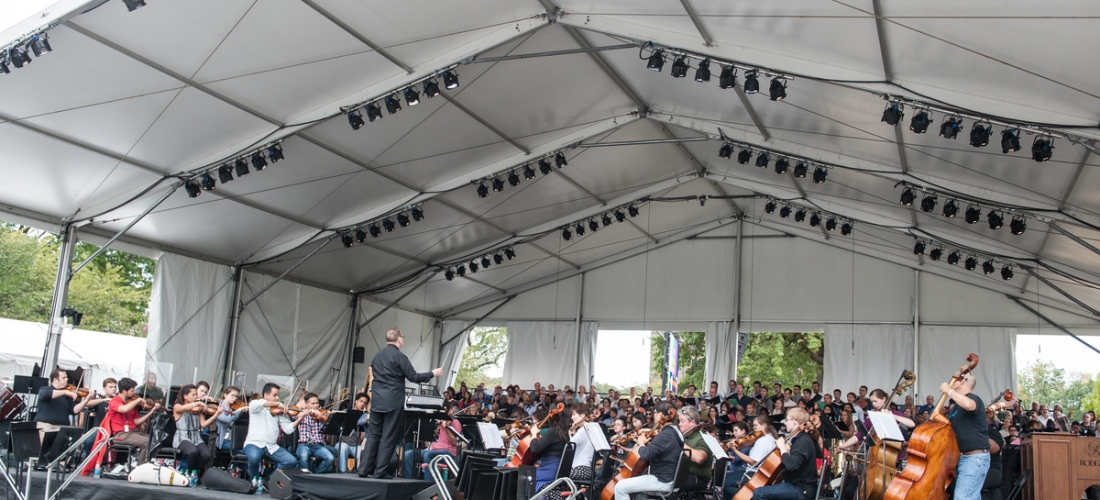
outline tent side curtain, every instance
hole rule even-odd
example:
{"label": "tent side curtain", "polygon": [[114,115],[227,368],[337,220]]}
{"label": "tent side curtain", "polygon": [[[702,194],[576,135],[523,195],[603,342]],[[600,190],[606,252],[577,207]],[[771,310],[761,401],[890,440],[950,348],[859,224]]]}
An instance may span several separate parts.
{"label": "tent side curtain", "polygon": [[727,382],[736,378],[736,364],[734,360],[738,359],[738,335],[731,333],[731,322],[711,322],[707,324],[705,331],[705,376],[704,385],[712,381],[717,381],[721,392],[727,387]]}
{"label": "tent side curtain", "polygon": [[576,322],[509,322],[507,326],[508,343],[502,378],[503,384],[518,384],[522,387],[530,389],[536,381],[544,385],[553,384],[558,387],[577,384],[578,358],[578,334]]}
{"label": "tent side curtain", "polygon": [[[353,384],[357,391],[365,387],[367,368],[376,354],[386,345],[385,334],[390,328],[399,328],[402,332],[404,339],[402,351],[409,359],[415,369],[419,372],[426,372],[438,367],[439,331],[436,327],[434,318],[394,308],[387,309],[369,323],[362,324],[384,310],[385,306],[361,297],[358,309],[358,323],[363,325],[358,334],[358,346],[364,347],[365,356],[364,363],[354,365]],[[416,387],[413,383],[406,381],[406,386],[411,388]],[[438,382],[433,380],[428,383],[434,385]]]}
{"label": "tent side curtain", "polygon": [[233,273],[231,268],[181,256],[166,253],[158,260],[153,281],[149,306],[149,318],[145,360],[133,360],[134,363],[145,363],[147,370],[164,375],[170,374],[171,381],[157,380],[162,386],[192,383],[194,379],[214,382],[215,389],[222,377],[233,289]]}
{"label": "tent side curtain", "polygon": [[939,385],[950,380],[955,371],[965,364],[967,353],[976,353],[980,362],[974,372],[976,378],[975,393],[987,403],[1006,389],[1015,390],[1017,386],[1015,349],[1017,332],[1015,328],[995,327],[972,327],[922,326],[920,330],[920,365],[917,373],[921,395],[940,396]]}
{"label": "tent side curtain", "polygon": [[825,327],[824,342],[825,350],[822,392],[839,389],[844,393],[853,392],[858,393],[859,386],[866,385],[870,391],[879,387],[888,392],[892,390],[904,369],[913,371],[913,338],[912,327],[907,325],[856,325],[830,324]]}
{"label": "tent side curtain", "polygon": [[443,376],[436,380],[436,386],[440,394],[449,386],[453,384],[461,363],[462,357],[466,349],[466,344],[471,322],[465,321],[443,321],[441,339],[443,343],[440,356],[440,362],[443,372]]}
{"label": "tent side curtain", "polygon": [[578,366],[576,379],[573,388],[575,389],[580,385],[590,386],[594,383],[595,369],[595,360],[597,349],[599,326],[599,322],[589,321],[582,321],[580,329],[579,350],[577,361]]}

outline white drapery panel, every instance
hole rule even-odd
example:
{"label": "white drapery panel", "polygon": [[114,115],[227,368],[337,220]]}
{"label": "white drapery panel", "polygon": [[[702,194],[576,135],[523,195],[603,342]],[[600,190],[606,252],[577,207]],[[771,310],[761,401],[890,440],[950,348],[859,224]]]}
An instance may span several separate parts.
{"label": "white drapery panel", "polygon": [[[135,363],[150,362],[154,364],[171,363],[174,367],[170,384],[175,385],[192,382],[198,367],[197,379],[213,382],[215,389],[222,378],[224,355],[227,345],[228,326],[234,285],[232,270],[228,267],[167,253],[158,260],[150,297],[146,360],[131,360]],[[163,385],[168,385],[169,381],[159,381]]]}
{"label": "white drapery panel", "polygon": [[920,369],[918,373],[921,394],[938,397],[940,384],[949,381],[954,372],[966,362],[967,353],[976,353],[979,357],[979,363],[975,372],[976,380],[975,393],[987,403],[1006,389],[1016,390],[1017,385],[1015,359],[1016,328],[998,327],[972,327],[922,326],[920,330]]}
{"label": "white drapery panel", "polygon": [[725,391],[728,381],[736,378],[736,361],[738,357],[738,337],[735,332],[731,333],[731,322],[709,322],[705,330],[705,375],[704,386],[712,381],[717,381],[721,391]]}
{"label": "white drapery panel", "polygon": [[825,352],[822,392],[840,389],[843,393],[856,392],[861,385],[866,385],[870,391],[878,387],[890,393],[904,369],[913,371],[913,340],[912,327],[907,325],[854,325],[830,324],[825,327],[824,342]]}
{"label": "white drapery panel", "polygon": [[[439,347],[439,331],[434,318],[394,308],[383,311],[385,306],[361,297],[358,311],[359,317],[358,322],[363,325],[358,334],[358,345],[364,347],[366,361],[362,364],[356,364],[353,376],[353,383],[357,389],[363,389],[366,378],[367,368],[375,355],[386,345],[385,332],[392,328],[400,328],[404,338],[403,352],[418,372],[426,372],[438,367],[436,355]],[[411,382],[406,381],[406,387],[415,387]],[[437,381],[433,379],[429,383],[434,385]],[[370,323],[363,324],[374,317]]]}
{"label": "white drapery panel", "polygon": [[577,365],[577,375],[573,383],[574,390],[580,385],[590,386],[594,381],[595,365],[595,359],[597,347],[599,323],[591,321],[582,321],[580,325],[580,334],[579,343],[580,349],[576,359]]}
{"label": "white drapery panel", "polygon": [[440,394],[449,386],[453,384],[461,363],[462,357],[465,351],[467,339],[471,322],[465,321],[443,321],[441,331],[441,339],[444,344],[441,349],[440,356],[440,363],[444,375],[436,380],[436,386]]}
{"label": "white drapery panel", "polygon": [[535,381],[544,385],[553,384],[558,387],[575,383],[577,365],[577,327],[575,322],[509,322],[507,326],[508,344],[502,379],[503,384],[518,384],[524,388],[532,388]]}

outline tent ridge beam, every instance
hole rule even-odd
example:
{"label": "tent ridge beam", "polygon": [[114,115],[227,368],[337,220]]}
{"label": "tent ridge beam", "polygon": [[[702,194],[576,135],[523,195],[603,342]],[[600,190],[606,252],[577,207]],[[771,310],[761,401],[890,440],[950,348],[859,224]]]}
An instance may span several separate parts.
{"label": "tent ridge beam", "polygon": [[708,47],[713,47],[715,44],[713,39],[704,25],[701,18],[696,12],[689,0],[679,0],[695,26],[704,42],[704,45]]}
{"label": "tent ridge beam", "polygon": [[368,325],[391,308],[398,306],[399,302],[432,279],[439,271],[436,270],[422,280],[416,285],[411,287],[396,299],[388,303],[384,308],[362,323],[356,324],[356,329],[359,330]]}
{"label": "tent ridge beam", "polygon": [[1028,305],[1018,298],[1007,294],[1005,296],[1016,303],[1023,308],[1029,311],[1039,318],[1086,346],[1090,349],[1100,355],[1100,350],[1071,332],[1067,329]]}
{"label": "tent ridge beam", "polygon": [[628,48],[635,49],[639,46],[634,43],[626,43],[622,44],[587,48],[569,49],[559,50],[491,57],[481,58],[476,56],[467,63],[493,63],[497,62],[564,55],[591,52],[597,52],[626,49]]}
{"label": "tent ridge beam", "polygon": [[491,123],[457,100],[455,97],[443,92],[439,93],[449,102],[467,115],[522,152],[527,155],[531,154],[530,150],[513,139]]}
{"label": "tent ridge beam", "polygon": [[884,80],[888,82],[893,81],[892,63],[885,33],[885,18],[882,13],[881,0],[872,0],[873,10],[875,18],[876,28],[876,32],[883,66]]}
{"label": "tent ridge beam", "polygon": [[742,103],[750,118],[765,142],[769,141],[771,137],[769,132],[753,106],[744,92],[742,86],[735,86],[735,92]]}
{"label": "tent ridge beam", "polygon": [[416,71],[395,57],[360,33],[349,25],[345,23],[312,0],[301,0],[305,4],[350,35],[369,47],[377,53],[406,72],[406,74],[412,74]]}
{"label": "tent ridge beam", "polygon": [[1042,276],[1038,272],[1037,270],[1029,266],[1025,268],[1029,276],[1033,276],[1038,280],[1049,287],[1081,307],[1085,309],[1095,316],[1100,317],[1100,311],[1088,305],[1076,297]]}

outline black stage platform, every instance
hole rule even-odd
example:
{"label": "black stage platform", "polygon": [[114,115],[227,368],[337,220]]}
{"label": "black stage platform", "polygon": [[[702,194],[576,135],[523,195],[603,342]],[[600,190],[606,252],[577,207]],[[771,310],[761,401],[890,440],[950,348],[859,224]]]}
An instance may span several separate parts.
{"label": "black stage platform", "polygon": [[[293,490],[303,497],[315,500],[407,500],[433,484],[429,481],[407,480],[403,479],[379,480],[360,478],[354,474],[294,475]],[[260,496],[208,490],[200,486],[196,488],[161,486],[138,484],[120,480],[86,477],[77,477],[61,495],[60,499],[87,500],[147,500],[153,498],[159,500],[231,499],[270,498],[266,491]],[[32,485],[30,499],[42,499],[44,495],[45,473],[37,472],[32,475]],[[5,487],[6,498],[15,499],[9,488]],[[51,487],[56,488],[59,482],[52,482]]]}

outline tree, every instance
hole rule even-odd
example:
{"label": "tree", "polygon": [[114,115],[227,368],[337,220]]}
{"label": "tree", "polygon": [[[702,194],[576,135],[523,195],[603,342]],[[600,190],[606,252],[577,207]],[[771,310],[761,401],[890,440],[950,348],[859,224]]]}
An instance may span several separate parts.
{"label": "tree", "polygon": [[[679,387],[681,393],[692,383],[702,392],[708,388],[705,378],[705,332],[679,332],[679,358],[680,376]],[[652,335],[651,350],[651,382],[656,392],[662,387],[663,375],[666,368],[665,359],[666,344],[664,336],[655,331]]]}
{"label": "tree", "polygon": [[1083,410],[1090,410],[1097,413],[1100,413],[1100,376],[1093,383],[1091,393],[1081,400]]}
{"label": "tree", "polygon": [[785,388],[796,385],[808,388],[812,382],[821,380],[824,349],[824,337],[822,333],[776,332],[751,333],[738,370],[738,380],[748,386],[753,381],[761,381],[766,385],[779,380]]}
{"label": "tree", "polygon": [[468,333],[466,340],[466,347],[455,381],[456,388],[460,382],[466,382],[468,386],[474,387],[479,383],[490,385],[501,383],[501,377],[491,377],[487,374],[487,370],[492,367],[502,367],[507,349],[507,337],[506,328],[491,328],[475,327]]}
{"label": "tree", "polygon": [[1024,368],[1018,375],[1018,397],[1024,406],[1028,407],[1033,401],[1052,406],[1056,404],[1061,405],[1067,414],[1073,409],[1073,415],[1080,416],[1083,403],[1087,407],[1090,401],[1100,400],[1100,396],[1094,389],[1094,383],[1092,374],[1071,374],[1068,378],[1064,370],[1055,366],[1053,362],[1036,361]]}

